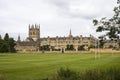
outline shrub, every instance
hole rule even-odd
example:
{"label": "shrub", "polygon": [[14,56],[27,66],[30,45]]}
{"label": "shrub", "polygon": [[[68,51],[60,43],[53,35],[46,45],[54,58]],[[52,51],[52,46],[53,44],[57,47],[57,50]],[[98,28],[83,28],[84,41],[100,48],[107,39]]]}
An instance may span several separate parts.
{"label": "shrub", "polygon": [[112,67],[114,68],[105,69],[107,70],[103,69],[105,70],[101,69],[97,69],[87,70],[84,72],[78,73],[67,68],[67,69],[60,68],[60,69],[58,72],[57,70],[57,74],[52,76],[52,78],[47,80],[120,80],[120,68],[118,68]]}
{"label": "shrub", "polygon": [[88,70],[83,73],[80,74],[80,80],[103,80],[104,76],[104,72],[100,70],[95,69],[93,70]]}
{"label": "shrub", "polygon": [[99,69],[87,70],[83,73],[80,74],[80,80],[120,80],[120,69],[113,67],[114,68],[110,68],[105,70]]}
{"label": "shrub", "polygon": [[86,50],[84,49],[84,45],[80,45],[79,47],[78,45],[78,50],[80,51],[84,50],[82,51]]}
{"label": "shrub", "polygon": [[111,68],[107,70],[106,70],[105,74],[106,72],[105,76],[106,74],[106,80],[120,80],[120,69],[113,67]]}
{"label": "shrub", "polygon": [[78,73],[67,68],[67,69],[60,68],[59,72],[58,70],[57,73],[57,74],[53,76],[50,80],[79,80],[79,74]]}
{"label": "shrub", "polygon": [[0,80],[6,80],[4,75],[0,74]]}

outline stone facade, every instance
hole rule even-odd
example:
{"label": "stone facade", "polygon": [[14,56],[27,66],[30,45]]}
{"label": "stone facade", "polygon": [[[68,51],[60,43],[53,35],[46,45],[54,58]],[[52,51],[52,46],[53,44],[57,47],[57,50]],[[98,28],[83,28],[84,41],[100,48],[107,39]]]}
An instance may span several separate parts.
{"label": "stone facade", "polygon": [[119,41],[116,41],[106,40],[104,44],[103,48],[110,48],[115,49],[119,49]]}
{"label": "stone facade", "polygon": [[73,45],[74,51],[78,51],[78,47],[83,45],[85,50],[88,50],[89,47],[94,46],[95,46],[95,41],[98,41],[95,37],[91,35],[88,37],[83,37],[82,35],[74,37],[72,34],[71,29],[68,36],[66,37],[57,37],[59,36],[53,37],[49,37],[49,36],[46,38],[40,38],[40,25],[36,25],[36,24],[34,25],[29,25],[29,30],[28,34],[29,32],[29,36],[25,41],[21,41],[20,38],[20,37],[19,35],[17,42],[16,40],[16,44],[17,44],[15,48],[16,48],[17,51],[26,52],[37,51],[41,50],[41,47],[47,45],[49,45],[50,51],[54,50],[52,49],[56,50],[60,50],[63,51],[61,50],[65,51],[67,47],[67,45]]}
{"label": "stone facade", "polygon": [[18,40],[16,42],[16,46],[15,47],[18,52],[34,52],[39,51],[40,41],[40,25],[35,25],[37,24],[33,25],[29,25],[29,30],[28,34],[29,32],[29,37],[27,37],[25,41],[21,41],[20,38],[20,36],[18,36]]}
{"label": "stone facade", "polygon": [[59,49],[62,50],[63,49],[65,51],[67,47],[67,45],[73,45],[75,51],[76,50],[77,51],[79,46],[80,46],[84,45],[84,49],[87,50],[88,50],[89,47],[94,46],[95,46],[95,40],[98,40],[96,38],[91,35],[89,36],[91,37],[82,37],[82,35],[74,37],[72,35],[71,30],[70,33],[68,37],[57,37],[59,36],[55,37],[51,37],[51,39],[48,35],[48,38],[43,38],[39,39],[41,40],[41,46],[46,45],[51,45],[49,46],[55,49]]}

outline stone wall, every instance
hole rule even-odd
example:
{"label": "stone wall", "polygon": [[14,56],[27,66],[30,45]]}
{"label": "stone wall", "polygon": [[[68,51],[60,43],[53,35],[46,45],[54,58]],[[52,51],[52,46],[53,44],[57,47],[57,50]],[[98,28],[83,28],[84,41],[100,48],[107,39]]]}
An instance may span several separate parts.
{"label": "stone wall", "polygon": [[120,53],[120,50],[116,50],[108,49],[90,49],[91,54],[92,53],[94,52],[103,53]]}

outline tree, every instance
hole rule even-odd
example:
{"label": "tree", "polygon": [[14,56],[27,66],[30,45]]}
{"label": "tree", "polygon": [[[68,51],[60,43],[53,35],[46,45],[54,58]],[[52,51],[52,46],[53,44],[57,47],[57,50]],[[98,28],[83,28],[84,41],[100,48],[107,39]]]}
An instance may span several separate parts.
{"label": "tree", "polygon": [[79,45],[78,48],[78,50],[85,50],[84,47],[84,45]]}
{"label": "tree", "polygon": [[67,47],[66,50],[69,50],[69,45],[65,46]]}
{"label": "tree", "polygon": [[4,40],[0,40],[0,52],[5,53],[3,52],[8,52],[8,50],[6,42]]}
{"label": "tree", "polygon": [[102,36],[100,36],[99,39],[99,45],[97,45],[101,48],[103,48],[106,38],[105,38]]}
{"label": "tree", "polygon": [[2,38],[0,34],[0,36],[0,41]]}
{"label": "tree", "polygon": [[7,32],[4,37],[4,40],[8,42],[9,40],[9,36]]}
{"label": "tree", "polygon": [[5,52],[10,52],[9,40],[9,36],[7,32],[4,37],[4,42],[6,45],[5,49],[6,47],[5,51],[6,50]]}
{"label": "tree", "polygon": [[114,8],[114,15],[110,18],[108,19],[105,17],[100,20],[98,20],[94,19],[93,22],[94,26],[97,26],[96,32],[103,32],[104,34],[103,36],[102,34],[99,38],[100,40],[100,44],[102,48],[104,43],[103,41],[106,40],[107,37],[109,40],[118,40],[120,37],[120,5]]}
{"label": "tree", "polygon": [[67,45],[66,51],[67,50],[74,50],[74,46],[71,44],[72,45]]}
{"label": "tree", "polygon": [[70,50],[74,50],[74,46],[72,45],[70,45]]}
{"label": "tree", "polygon": [[1,52],[3,53],[8,52],[7,44],[5,43],[3,43],[1,47]]}
{"label": "tree", "polygon": [[40,50],[42,50],[49,51],[50,49],[50,45],[44,45],[42,46],[41,46]]}
{"label": "tree", "polygon": [[13,38],[9,38],[9,45],[8,43],[9,47],[9,52],[15,52],[16,51],[14,47],[16,45],[14,39]]}
{"label": "tree", "polygon": [[7,32],[4,37],[4,39],[0,39],[0,52],[4,53],[7,52],[15,52],[16,51],[14,47],[15,47],[15,42],[13,38],[9,38],[9,36]]}

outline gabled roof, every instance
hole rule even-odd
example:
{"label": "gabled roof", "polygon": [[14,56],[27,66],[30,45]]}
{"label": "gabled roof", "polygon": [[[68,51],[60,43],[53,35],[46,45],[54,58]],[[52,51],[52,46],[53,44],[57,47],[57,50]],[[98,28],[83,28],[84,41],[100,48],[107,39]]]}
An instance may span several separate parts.
{"label": "gabled roof", "polygon": [[36,43],[34,42],[26,42],[25,41],[17,43],[21,46],[36,46]]}

